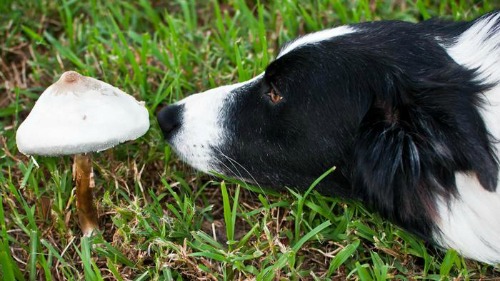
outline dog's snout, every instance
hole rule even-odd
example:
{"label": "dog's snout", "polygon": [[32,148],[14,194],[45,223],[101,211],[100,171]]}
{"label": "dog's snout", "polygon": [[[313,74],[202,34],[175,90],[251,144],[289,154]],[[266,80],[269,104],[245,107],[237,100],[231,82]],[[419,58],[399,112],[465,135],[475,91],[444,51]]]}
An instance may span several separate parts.
{"label": "dog's snout", "polygon": [[157,119],[160,127],[166,139],[168,140],[180,126],[182,121],[182,115],[183,105],[176,105],[175,104],[166,106],[159,111],[157,115]]}

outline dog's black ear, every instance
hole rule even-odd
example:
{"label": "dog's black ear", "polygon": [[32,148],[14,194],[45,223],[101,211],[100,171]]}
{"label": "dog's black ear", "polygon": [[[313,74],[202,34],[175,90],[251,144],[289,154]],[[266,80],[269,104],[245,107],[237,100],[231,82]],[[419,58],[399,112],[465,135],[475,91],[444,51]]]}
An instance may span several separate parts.
{"label": "dog's black ear", "polygon": [[[376,209],[383,216],[422,236],[430,233],[432,225],[429,220],[436,211],[432,194],[434,188],[425,185],[429,184],[426,179],[428,171],[428,154],[435,158],[442,158],[440,162],[445,162],[450,158],[445,148],[432,151],[432,146],[421,145],[428,141],[424,135],[412,128],[413,119],[403,120],[411,113],[418,114],[415,109],[405,108],[395,108],[391,105],[376,101],[363,120],[356,141],[354,152],[354,159],[355,163],[353,187],[357,196],[370,206]],[[438,168],[440,184],[442,188],[454,186],[453,170],[445,165]],[[418,121],[425,124],[425,119]],[[437,144],[440,141],[433,141]],[[439,134],[434,136],[439,138]]]}
{"label": "dog's black ear", "polygon": [[[454,75],[469,75],[471,79],[473,74],[463,73],[464,69],[458,69],[453,73],[429,73],[433,79],[416,76],[418,80],[405,79],[398,74],[386,79],[384,86],[378,85],[372,104],[362,121],[355,141],[353,187],[356,195],[388,218],[421,236],[429,234],[437,211],[435,207],[438,194],[445,200],[456,192],[455,179],[455,172],[464,172],[475,173],[484,188],[491,191],[495,190],[497,182],[498,165],[491,147],[491,140],[477,107],[480,102],[480,93],[483,88],[466,79],[461,82]],[[432,81],[448,81],[445,83],[437,83]]]}

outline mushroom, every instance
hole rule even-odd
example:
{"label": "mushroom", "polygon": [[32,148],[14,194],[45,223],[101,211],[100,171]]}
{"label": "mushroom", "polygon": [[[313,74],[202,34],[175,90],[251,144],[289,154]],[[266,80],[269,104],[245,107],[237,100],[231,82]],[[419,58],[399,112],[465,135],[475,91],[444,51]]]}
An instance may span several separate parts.
{"label": "mushroom", "polygon": [[76,187],[76,203],[80,226],[84,235],[89,236],[98,228],[97,213],[93,200],[92,190],[93,186],[93,176],[91,160],[91,153],[105,150],[125,141],[136,139],[146,133],[149,128],[149,114],[143,102],[139,102],[133,97],[125,93],[119,89],[99,80],[81,75],[73,70],[63,73],[57,82],[47,88],[41,95],[26,119],[19,127],[16,134],[16,140],[19,151],[27,155],[57,156],[62,155],[74,155],[73,176]]}

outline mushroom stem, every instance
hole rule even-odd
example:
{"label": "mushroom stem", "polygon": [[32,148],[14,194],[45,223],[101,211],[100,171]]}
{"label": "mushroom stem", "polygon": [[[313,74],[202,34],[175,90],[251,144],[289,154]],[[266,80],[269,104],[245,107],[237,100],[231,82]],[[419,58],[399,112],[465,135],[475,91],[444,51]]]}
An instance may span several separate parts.
{"label": "mushroom stem", "polygon": [[76,203],[79,222],[84,236],[90,236],[94,230],[98,229],[97,211],[93,201],[93,196],[92,192],[93,184],[93,177],[92,179],[93,172],[90,154],[76,154],[74,158],[73,176],[76,184]]}

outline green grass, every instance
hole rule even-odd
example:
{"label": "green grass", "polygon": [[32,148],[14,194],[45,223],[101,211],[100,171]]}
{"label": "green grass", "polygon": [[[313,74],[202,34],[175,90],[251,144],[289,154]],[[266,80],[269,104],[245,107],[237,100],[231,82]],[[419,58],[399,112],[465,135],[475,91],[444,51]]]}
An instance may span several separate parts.
{"label": "green grass", "polygon": [[[256,1],[230,0],[221,2],[188,0],[182,1],[7,1],[0,3],[0,280],[7,280],[198,280],[239,280],[255,278],[259,280],[452,280],[492,279],[500,275],[497,268],[461,258],[455,251],[441,252],[368,211],[358,203],[323,197],[313,191],[305,194],[267,192],[235,181],[198,174],[180,162],[164,143],[154,118],[157,108],[190,94],[220,85],[245,80],[261,72],[277,53],[280,45],[300,34],[346,23],[385,19],[416,21],[436,16],[457,20],[469,19],[499,7],[496,1],[348,1]],[[15,130],[29,112],[40,93],[66,70],[75,70],[108,82],[145,101],[151,113],[152,128],[143,138],[95,155],[96,194],[102,233],[89,239],[82,237],[76,221],[70,158],[36,158],[37,163],[18,153],[15,142]]]}

